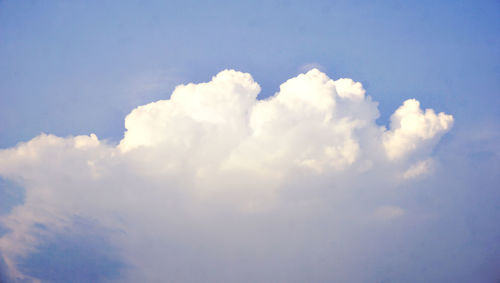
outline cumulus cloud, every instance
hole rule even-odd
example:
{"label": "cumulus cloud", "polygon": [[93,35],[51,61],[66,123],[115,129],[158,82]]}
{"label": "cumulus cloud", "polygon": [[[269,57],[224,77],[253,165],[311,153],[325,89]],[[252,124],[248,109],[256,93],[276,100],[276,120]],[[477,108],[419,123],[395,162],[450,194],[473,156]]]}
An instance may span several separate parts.
{"label": "cumulus cloud", "polygon": [[391,117],[391,130],[385,133],[384,138],[384,146],[389,158],[394,159],[402,158],[427,143],[433,145],[438,138],[452,126],[453,121],[453,117],[442,112],[436,115],[433,109],[427,109],[423,112],[418,101],[414,99],[408,99]]}
{"label": "cumulus cloud", "polygon": [[371,260],[361,260],[362,254],[375,255],[381,252],[361,241],[364,231],[374,231],[374,239],[384,230],[379,227],[399,218],[422,220],[397,204],[398,200],[393,198],[397,186],[429,171],[431,149],[452,126],[453,116],[422,109],[416,99],[407,100],[392,116],[390,130],[375,123],[379,115],[376,103],[366,93],[361,83],[345,78],[333,80],[316,68],[286,81],[274,96],[259,100],[260,87],[249,74],[228,70],[222,71],[206,83],[181,85],[174,90],[170,98],[137,107],[125,119],[125,137],[116,145],[97,138],[94,134],[64,138],[43,134],[27,142],[0,151],[0,175],[26,188],[24,203],[0,218],[0,224],[10,230],[0,238],[0,252],[12,278],[32,280],[45,279],[23,267],[25,259],[40,250],[41,246],[79,225],[77,219],[92,221],[91,235],[108,238],[110,246],[125,266],[119,281],[250,281],[323,281],[332,277],[361,282],[374,274],[356,274],[355,269],[370,266]]}

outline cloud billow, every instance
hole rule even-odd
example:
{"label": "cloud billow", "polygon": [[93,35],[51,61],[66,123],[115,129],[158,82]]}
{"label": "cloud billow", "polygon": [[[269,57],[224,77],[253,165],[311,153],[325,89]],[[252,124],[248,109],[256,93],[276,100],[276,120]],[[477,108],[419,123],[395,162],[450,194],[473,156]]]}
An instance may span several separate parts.
{"label": "cloud billow", "polygon": [[[181,85],[174,90],[170,98],[137,107],[125,119],[126,130],[123,138],[117,145],[98,139],[94,134],[65,138],[44,134],[12,148],[0,150],[0,176],[15,182],[25,189],[25,201],[0,218],[1,224],[10,231],[0,238],[0,250],[10,277],[22,280],[36,280],[37,276],[18,268],[30,254],[37,254],[45,242],[57,241],[65,232],[78,230],[78,218],[94,223],[89,233],[108,245],[123,266],[120,280],[132,282],[174,281],[178,282],[223,281],[315,282],[332,280],[347,281],[385,280],[391,273],[380,271],[394,266],[391,258],[376,259],[386,254],[398,254],[396,245],[405,245],[393,235],[414,241],[407,224],[426,226],[426,216],[401,199],[401,188],[432,174],[434,166],[432,150],[442,135],[452,128],[453,116],[422,109],[416,99],[408,99],[392,115],[389,129],[374,122],[379,116],[376,102],[366,95],[362,85],[350,79],[333,80],[316,68],[282,83],[278,94],[263,100],[256,99],[261,89],[251,75],[226,69],[206,83]],[[399,257],[409,259],[411,251],[401,249]],[[398,273],[393,278],[404,278]]]}

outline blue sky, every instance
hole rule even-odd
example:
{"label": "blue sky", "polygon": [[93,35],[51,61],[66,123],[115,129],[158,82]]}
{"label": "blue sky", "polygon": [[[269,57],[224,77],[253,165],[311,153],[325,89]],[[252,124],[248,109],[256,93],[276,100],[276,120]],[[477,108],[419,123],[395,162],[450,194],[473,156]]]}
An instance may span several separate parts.
{"label": "blue sky", "polygon": [[[249,240],[249,246],[257,249],[269,246],[287,231],[279,223],[300,219],[295,227],[306,229],[288,243],[299,247],[251,253],[232,239],[222,251],[212,250],[219,237],[227,234],[223,223],[240,223],[238,216],[228,217],[233,208],[214,209],[214,203],[228,201],[216,194],[201,208],[192,209],[194,201],[177,191],[166,198],[180,200],[164,213],[180,210],[179,222],[199,223],[186,227],[167,217],[172,224],[164,229],[179,229],[164,238],[138,232],[148,228],[137,223],[136,218],[149,217],[147,213],[123,213],[121,205],[134,207],[154,203],[154,194],[135,203],[99,206],[100,215],[85,212],[95,209],[91,201],[64,221],[67,227],[48,216],[32,221],[37,240],[30,252],[21,252],[10,258],[27,277],[59,282],[73,280],[113,280],[117,278],[130,281],[162,278],[162,267],[134,268],[133,256],[141,246],[141,240],[153,242],[182,256],[177,260],[154,253],[146,260],[170,262],[172,279],[194,281],[206,275],[209,281],[235,280],[250,272],[257,281],[289,281],[292,277],[321,282],[339,278],[355,282],[418,282],[421,275],[428,283],[459,279],[465,282],[499,280],[500,274],[493,267],[499,260],[499,203],[500,134],[500,1],[147,1],[4,1],[0,2],[0,149],[0,216],[7,217],[17,205],[28,211],[46,211],[28,204],[39,197],[36,188],[68,186],[76,188],[108,184],[114,190],[105,196],[91,193],[89,199],[113,199],[123,194],[116,188],[129,186],[116,180],[130,174],[130,184],[143,182],[151,187],[192,187],[198,177],[189,177],[192,169],[170,174],[183,177],[165,180],[154,170],[166,162],[148,158],[155,155],[168,160],[184,156],[194,168],[213,156],[196,157],[199,152],[222,154],[218,147],[207,149],[195,143],[184,151],[168,152],[166,145],[143,145],[136,137],[126,140],[124,118],[137,107],[169,97],[178,84],[207,82],[220,71],[228,69],[249,73],[260,86],[259,99],[272,97],[284,82],[315,67],[332,79],[347,78],[362,83],[367,95],[378,103],[379,118],[368,101],[360,111],[362,118],[391,130],[390,117],[406,99],[416,98],[422,107],[453,115],[453,122],[435,131],[429,144],[422,142],[422,151],[396,164],[383,162],[378,170],[368,174],[380,188],[371,193],[363,190],[369,183],[348,181],[360,177],[352,172],[318,173],[321,177],[275,163],[246,163],[249,167],[260,164],[259,170],[277,172],[290,178],[278,184],[267,177],[257,178],[261,187],[280,187],[279,202],[267,216],[240,216],[250,223],[237,228],[236,236],[269,227],[269,235],[255,234],[262,240]],[[124,151],[136,146],[153,146],[155,151],[143,153],[146,161],[137,161],[134,157],[105,166],[110,174],[102,183],[89,185],[63,168],[74,168],[61,161],[81,158],[76,153],[44,154],[67,151],[34,146],[43,162],[56,164],[50,172],[41,167],[30,167],[8,154],[21,142],[28,141],[45,132],[71,141],[73,136],[95,134],[107,147],[87,153],[90,164],[97,153],[118,149]],[[326,234],[319,233],[328,213],[336,215],[340,212],[324,204],[304,214],[294,215],[292,207],[298,203],[342,199],[352,203],[357,200],[338,220],[340,246],[329,251],[317,265],[308,266],[322,252],[311,241],[331,242]],[[143,131],[163,142],[169,138],[157,136],[159,132],[189,136],[204,132],[206,127],[193,129],[182,120],[150,126],[140,119],[141,128],[127,128],[131,137]],[[309,143],[295,135],[271,137],[277,142],[255,141],[255,147],[278,150],[286,145],[308,148]],[[374,224],[364,218],[364,205],[375,208],[375,215],[403,215],[408,224]],[[434,173],[410,183],[388,181],[394,172],[430,167]],[[376,147],[369,142],[372,130],[361,133],[354,130],[341,137],[350,140],[351,134],[359,138],[360,158]],[[240,182],[222,176],[206,181],[207,187],[239,186]],[[229,148],[240,133],[224,127],[226,135],[212,137]],[[344,194],[328,193],[326,187],[360,188]],[[362,237],[357,242],[352,236],[374,230],[373,243]],[[39,260],[60,254],[72,259],[66,262]],[[55,203],[71,203],[69,192],[67,198],[47,199],[47,207]],[[306,160],[312,168],[324,168],[319,157]],[[57,266],[61,274],[44,273],[44,264]],[[310,183],[318,188],[313,194],[299,191]],[[345,264],[339,264],[337,254],[349,254]],[[82,241],[80,231],[89,230],[90,239]],[[203,220],[216,223],[212,229],[199,224]],[[227,265],[233,272],[211,272]],[[360,276],[353,270],[373,266]],[[371,264],[384,254],[390,255],[379,264]],[[321,140],[329,135],[320,132],[312,139]],[[256,180],[242,173],[233,178]],[[81,262],[103,262],[97,268]],[[306,266],[304,273],[294,273],[298,266]],[[399,235],[391,246],[388,235]],[[375,165],[382,159],[368,154]],[[13,229],[0,227],[0,236]],[[103,249],[93,257],[84,253]],[[318,225],[312,225],[307,215],[317,220]],[[210,145],[212,138],[203,136],[203,141]],[[87,267],[74,273],[75,265]],[[430,267],[446,261],[438,270]],[[322,76],[311,74],[311,82]],[[236,75],[239,84],[247,80]],[[392,193],[381,187],[396,188]],[[69,212],[63,208],[54,214]],[[212,270],[207,262],[214,259]]]}
{"label": "blue sky", "polygon": [[487,119],[498,121],[499,65],[499,10],[497,1],[421,1],[409,3],[398,1],[263,1],[236,2],[170,1],[123,1],[118,5],[112,1],[21,1],[2,1],[0,21],[2,40],[0,48],[1,74],[0,78],[1,106],[2,133],[0,142],[4,146],[12,146],[20,140],[27,140],[42,132],[64,135],[94,132],[99,136],[119,140],[123,131],[123,117],[135,106],[167,96],[177,83],[204,81],[226,67],[251,73],[262,86],[262,97],[272,95],[283,81],[302,71],[301,67],[308,64],[320,64],[333,78],[348,77],[363,82],[369,93],[379,101],[384,124],[389,115],[399,104],[400,97],[418,97],[424,104],[452,113],[470,127]]}

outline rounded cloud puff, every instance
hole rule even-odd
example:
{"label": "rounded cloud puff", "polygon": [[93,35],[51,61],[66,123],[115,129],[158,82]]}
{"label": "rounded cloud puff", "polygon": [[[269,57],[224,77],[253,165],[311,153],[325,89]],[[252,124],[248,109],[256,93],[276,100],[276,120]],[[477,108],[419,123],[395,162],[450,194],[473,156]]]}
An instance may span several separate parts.
{"label": "rounded cloud puff", "polygon": [[390,159],[396,159],[401,158],[422,147],[424,143],[434,143],[440,136],[451,128],[453,121],[453,117],[442,112],[436,115],[433,109],[426,109],[424,113],[420,107],[420,103],[414,99],[409,99],[404,102],[391,117],[391,131],[384,134],[384,144],[387,154]]}

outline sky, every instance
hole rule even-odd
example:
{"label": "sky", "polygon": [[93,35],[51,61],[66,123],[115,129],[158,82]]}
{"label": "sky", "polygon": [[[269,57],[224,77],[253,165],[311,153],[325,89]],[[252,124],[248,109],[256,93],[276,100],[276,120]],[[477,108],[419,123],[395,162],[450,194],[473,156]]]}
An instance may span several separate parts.
{"label": "sky", "polygon": [[22,1],[0,0],[0,282],[455,282],[497,282],[500,278],[500,107],[500,1],[146,1]]}

